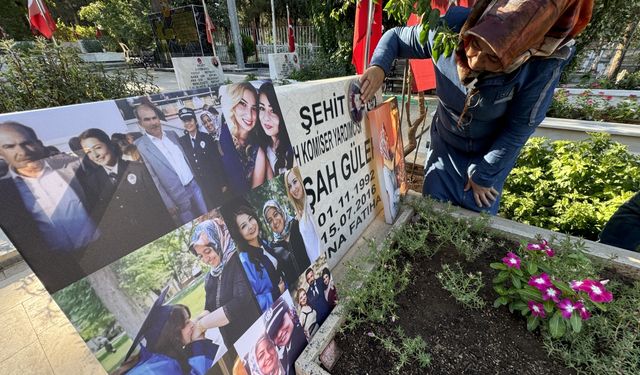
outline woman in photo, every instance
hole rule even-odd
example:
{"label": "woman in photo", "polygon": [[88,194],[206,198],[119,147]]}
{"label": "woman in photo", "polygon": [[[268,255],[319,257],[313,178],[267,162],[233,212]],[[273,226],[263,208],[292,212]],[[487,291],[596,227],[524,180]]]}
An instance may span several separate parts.
{"label": "woman in photo", "polygon": [[315,333],[318,330],[319,326],[317,323],[317,313],[308,303],[306,290],[302,288],[297,289],[296,300],[299,306],[298,313],[300,322],[304,329],[307,339],[310,339]]}
{"label": "woman in photo", "polygon": [[274,200],[268,200],[263,207],[263,217],[273,234],[273,240],[270,245],[279,261],[282,262],[285,275],[285,280],[288,285],[294,285],[299,276],[309,267],[311,263],[308,256],[303,239],[299,230],[299,222],[295,217],[288,215],[279,203]]}
{"label": "woman in photo", "polygon": [[277,350],[275,345],[268,336],[263,333],[249,353],[249,365],[252,375],[285,375],[285,371],[280,361]]}
{"label": "woman in photo", "polygon": [[228,85],[226,95],[224,99],[224,105],[230,107],[229,129],[233,143],[239,157],[247,183],[251,188],[255,188],[273,177],[273,172],[270,166],[264,151],[259,147],[257,139],[255,126],[258,118],[258,97],[256,89],[247,81],[242,83]]}
{"label": "woman in photo", "polygon": [[102,235],[101,240],[110,244],[111,258],[116,259],[129,252],[118,254],[117,249],[130,250],[135,249],[172,230],[175,226],[148,171],[142,163],[124,160],[119,147],[113,143],[105,132],[99,129],[92,128],[81,133],[78,137],[85,156],[83,162],[85,173],[78,176],[88,199],[88,209]]}
{"label": "woman in photo", "polygon": [[317,227],[310,208],[306,200],[306,193],[302,182],[303,180],[297,167],[287,171],[285,174],[285,184],[288,197],[297,212],[295,217],[299,224],[299,231],[303,239],[309,260],[313,262],[319,257],[322,252],[321,244],[318,235]]}
{"label": "woman in photo", "polygon": [[322,280],[325,286],[324,294],[325,298],[329,304],[331,310],[336,306],[337,302],[337,291],[330,272],[328,268],[324,267],[322,270]]}
{"label": "woman in photo", "polygon": [[198,321],[196,328],[204,332],[209,329],[218,327],[223,338],[226,347],[231,347],[259,316],[260,312],[255,303],[251,294],[251,287],[247,281],[242,265],[237,254],[235,244],[231,238],[224,223],[217,223],[213,220],[206,220],[196,226],[193,233],[189,250],[204,263],[210,267],[205,277],[205,310],[211,312]]}
{"label": "woman in photo", "polygon": [[277,259],[271,254],[272,250],[267,243],[261,236],[260,226],[254,209],[248,205],[243,203],[236,205],[232,202],[225,208],[224,217],[232,237],[236,242],[241,262],[258,303],[262,312],[266,311],[272,304],[287,288]]}
{"label": "woman in photo", "polygon": [[214,140],[219,141],[220,135],[220,123],[218,117],[219,115],[215,108],[211,107],[209,109],[203,112],[200,116],[201,121],[208,134],[212,136]]}
{"label": "woman in photo", "polygon": [[260,129],[258,129],[258,133],[260,145],[265,152],[270,165],[275,175],[278,175],[293,167],[294,156],[289,137],[284,123],[284,119],[272,84],[268,82],[261,85],[259,92],[259,110]]}
{"label": "woman in photo", "polygon": [[[181,305],[162,305],[169,287],[166,287],[149,312],[122,365],[112,374],[117,375],[141,375],[152,374],[175,375],[204,375],[213,364],[218,347],[209,340],[204,338],[203,334],[195,329],[196,323],[190,319],[190,312],[187,306]],[[133,351],[140,346],[140,351],[132,356]],[[141,344],[143,337],[146,341],[145,345]]]}
{"label": "woman in photo", "polygon": [[383,124],[381,125],[379,151],[383,159],[383,174],[386,196],[386,198],[389,203],[391,218],[394,219],[399,208],[400,193],[400,189],[398,185],[395,169],[395,164],[394,159],[395,155],[395,151],[390,143],[389,139]]}

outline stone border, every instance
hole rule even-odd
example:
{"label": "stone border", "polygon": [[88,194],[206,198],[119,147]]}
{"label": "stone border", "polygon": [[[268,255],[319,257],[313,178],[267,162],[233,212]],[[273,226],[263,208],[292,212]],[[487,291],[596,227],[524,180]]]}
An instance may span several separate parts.
{"label": "stone border", "polygon": [[[495,216],[490,218],[489,228],[515,239],[530,239],[538,235],[548,238],[554,235],[558,237],[568,237],[573,241],[581,240],[585,242],[588,257],[600,262],[606,262],[622,275],[635,279],[640,280],[640,253],[633,252],[587,240],[520,223]],[[330,314],[299,357],[295,362],[296,374],[301,375],[332,375],[320,366],[319,358],[321,354],[333,339],[346,318],[343,304],[339,303]],[[412,217],[413,209],[405,206],[394,224],[387,231],[385,235],[403,225]],[[360,239],[347,253],[343,259],[351,258],[364,253],[368,247],[366,240]],[[479,213],[457,207],[453,207],[452,215],[460,217],[479,217]],[[406,195],[409,200],[421,198],[421,194],[410,190]],[[384,241],[380,241],[375,249],[379,249],[384,245]],[[376,224],[375,220],[364,234],[369,233],[369,229]],[[366,264],[367,269],[371,269],[374,264]],[[443,210],[446,204],[441,204]],[[360,285],[353,285],[350,287],[357,287]]]}

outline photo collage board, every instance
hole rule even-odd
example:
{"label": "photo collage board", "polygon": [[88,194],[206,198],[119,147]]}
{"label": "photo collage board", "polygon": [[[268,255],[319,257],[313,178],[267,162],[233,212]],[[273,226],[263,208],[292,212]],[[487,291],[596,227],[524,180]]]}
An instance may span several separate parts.
{"label": "photo collage board", "polygon": [[[352,151],[372,142],[359,121],[351,121],[349,111],[334,109],[334,119],[325,118],[326,133],[346,132],[343,146],[332,146],[343,155],[316,153],[312,160],[299,149],[313,143],[322,130],[314,103],[307,106],[317,128],[307,132],[304,120],[309,116],[302,107],[292,113],[292,90],[274,86],[268,80],[0,115],[0,225],[109,374],[193,374],[294,374],[294,362],[339,300],[330,269],[338,258],[329,234],[344,236],[342,253],[355,241],[382,208],[367,155],[356,156]],[[326,83],[330,98],[337,107],[336,91],[347,109],[349,80]],[[370,195],[346,196],[350,183]],[[319,93],[318,88],[302,86],[297,90]],[[340,216],[339,209],[355,212],[347,224],[346,211]],[[332,165],[341,162],[340,172]]]}

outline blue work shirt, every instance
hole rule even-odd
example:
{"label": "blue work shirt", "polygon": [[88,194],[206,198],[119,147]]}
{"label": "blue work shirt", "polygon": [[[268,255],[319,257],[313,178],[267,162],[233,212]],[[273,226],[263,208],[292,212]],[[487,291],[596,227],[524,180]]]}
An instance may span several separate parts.
{"label": "blue work shirt", "polygon": [[[472,99],[462,124],[457,126],[470,88],[463,86],[456,68],[455,53],[448,57],[441,56],[435,64],[436,90],[439,101],[436,114],[432,124],[447,145],[470,156],[479,156],[482,160],[469,171],[476,184],[487,187],[501,185],[506,177],[505,169],[512,167],[524,144],[543,120],[550,105],[563,68],[567,65],[574,51],[572,47],[566,45],[547,58],[533,57],[511,73],[497,73],[483,74],[474,85],[479,91]],[[371,64],[378,66],[388,73],[395,58],[430,58],[435,35],[430,31],[426,45],[419,44],[419,35],[423,27],[419,26],[394,28],[383,35],[372,57]],[[451,7],[443,19],[453,31],[459,32],[471,10],[462,7]]]}

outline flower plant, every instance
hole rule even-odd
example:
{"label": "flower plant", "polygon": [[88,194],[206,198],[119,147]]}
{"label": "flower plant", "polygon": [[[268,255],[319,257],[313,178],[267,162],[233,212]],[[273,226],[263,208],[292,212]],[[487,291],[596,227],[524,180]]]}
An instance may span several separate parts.
{"label": "flower plant", "polygon": [[[562,277],[567,275],[557,270],[556,263],[551,260],[557,255],[547,240],[542,239],[537,242],[529,243],[519,249],[520,255],[515,252],[508,252],[501,262],[490,263],[491,268],[499,271],[493,280],[494,288],[499,296],[494,303],[494,307],[506,305],[512,313],[518,311],[527,318],[527,330],[532,331],[543,325],[553,338],[560,338],[571,333],[580,333],[583,322],[589,319],[594,309],[606,310],[604,304],[613,301],[613,294],[605,288],[605,281],[598,281],[592,277],[575,280],[568,280]],[[569,257],[579,259],[582,255],[570,253]]]}
{"label": "flower plant", "polygon": [[555,92],[552,104],[546,116],[554,117],[595,121],[617,122],[635,124],[640,124],[640,102],[637,95],[630,95],[615,105],[611,103],[613,97],[604,93],[603,91],[592,92],[591,90],[585,90],[573,100],[569,99],[569,90],[560,89]]}

